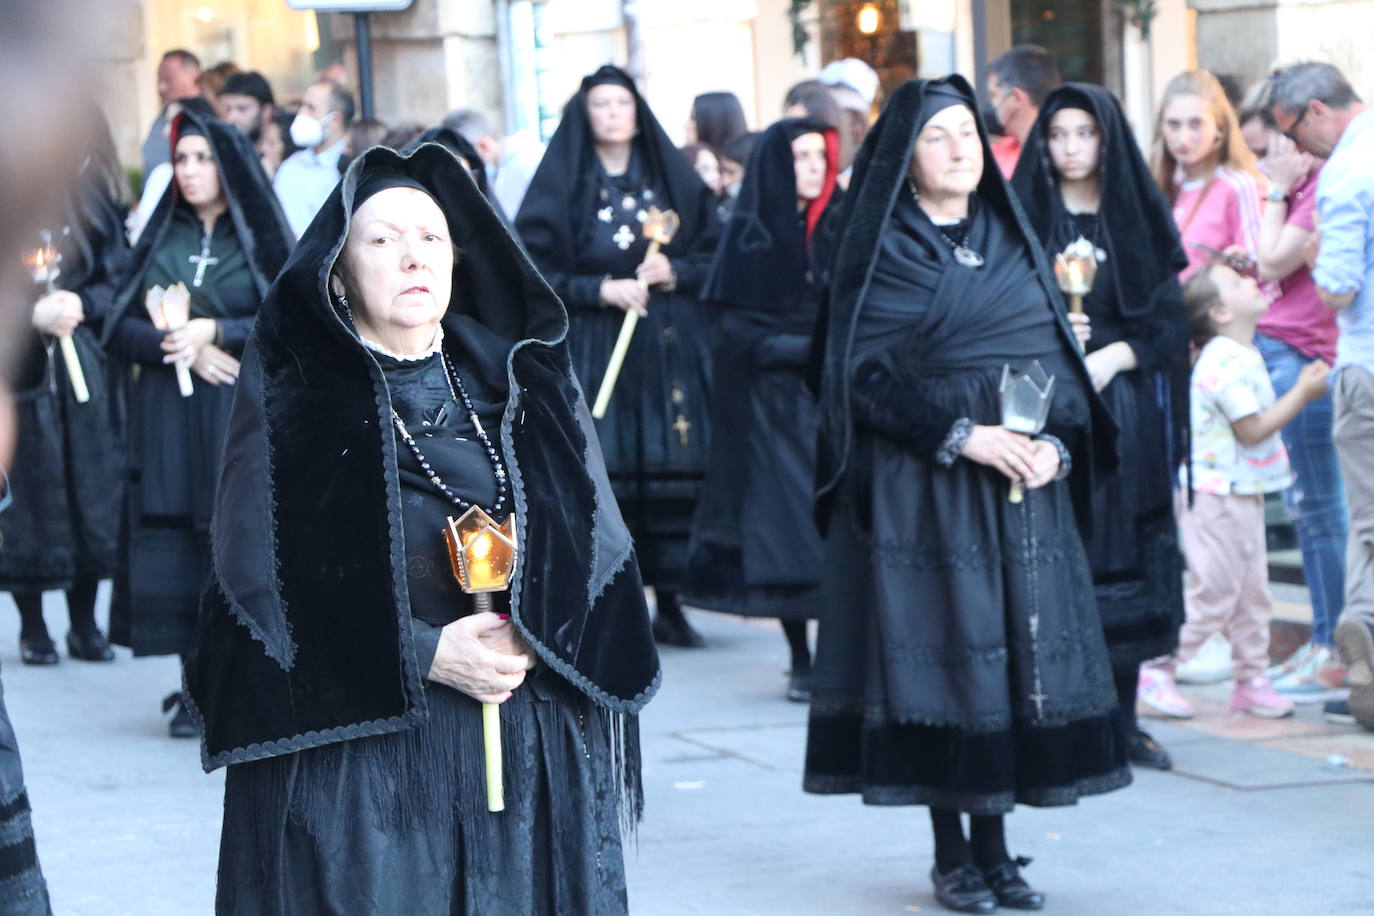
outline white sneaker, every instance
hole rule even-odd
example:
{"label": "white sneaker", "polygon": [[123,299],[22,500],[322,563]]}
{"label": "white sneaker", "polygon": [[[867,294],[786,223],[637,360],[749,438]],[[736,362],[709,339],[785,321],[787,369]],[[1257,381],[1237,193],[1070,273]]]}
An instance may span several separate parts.
{"label": "white sneaker", "polygon": [[1265,674],[1272,680],[1277,680],[1303,667],[1308,661],[1309,657],[1317,647],[1311,641],[1302,645],[1283,661],[1268,668]]}
{"label": "white sneaker", "polygon": [[1194,657],[1187,662],[1177,665],[1175,678],[1179,683],[1201,684],[1214,683],[1227,680],[1232,677],[1231,644],[1221,634],[1213,634],[1202,644]]}

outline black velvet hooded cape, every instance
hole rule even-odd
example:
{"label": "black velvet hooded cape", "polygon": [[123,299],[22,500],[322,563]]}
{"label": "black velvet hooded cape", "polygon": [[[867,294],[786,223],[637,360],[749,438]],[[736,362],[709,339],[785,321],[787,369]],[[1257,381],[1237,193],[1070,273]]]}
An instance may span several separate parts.
{"label": "black velvet hooded cape", "polygon": [[[124,209],[111,199],[100,177],[88,169],[76,178],[62,208],[63,225],[52,228],[54,241],[62,255],[56,286],[80,296],[85,319],[72,335],[91,399],[78,404],[56,343],[29,329],[13,394],[18,432],[15,455],[9,471],[14,503],[0,518],[0,591],[39,591],[71,587],[75,579],[107,578],[115,567],[124,474],[121,401],[111,389],[106,354],[101,342],[130,253],[124,237]],[[102,159],[117,161],[108,125],[97,106],[87,109],[95,143],[105,147]]]}
{"label": "black velvet hooded cape", "polygon": [[203,760],[207,769],[419,726],[429,714],[411,637],[396,444],[390,420],[390,395],[379,365],[332,306],[326,283],[347,235],[354,192],[369,169],[399,172],[424,184],[446,213],[454,242],[463,250],[446,325],[465,314],[514,344],[506,359],[510,395],[498,430],[519,522],[519,559],[509,597],[513,622],[541,661],[612,714],[635,714],[656,691],[660,676],[630,539],[608,487],[586,403],[567,360],[565,311],[470,179],[453,180],[459,166],[448,149],[426,143],[407,158],[378,146],[354,161],[272,287],[244,356],[218,494],[213,536],[214,566],[184,679],[196,714],[204,721]]}
{"label": "black velvet hooded cape", "polygon": [[[607,64],[585,78],[567,105],[516,217],[516,230],[541,272],[570,312],[568,339],[574,371],[591,397],[598,391],[625,313],[600,303],[600,287],[604,279],[632,279],[650,244],[641,232],[641,216],[650,206],[677,211],[681,227],[663,252],[672,266],[676,285],[651,287],[647,315],[635,332],[606,415],[596,426],[610,479],[635,541],[644,583],[666,592],[679,591],[684,573],[691,519],[704,477],[710,441],[711,362],[708,317],[698,299],[720,233],[715,198],[673,145],[626,72]],[[607,175],[597,155],[587,108],[588,92],[607,83],[626,88],[635,99],[637,127],[626,172]]]}
{"label": "black velvet hooded cape", "polygon": [[[811,118],[782,119],[763,132],[754,146],[744,180],[703,292],[703,300],[716,309],[713,340],[715,384],[729,396],[715,399],[712,412],[713,444],[706,484],[695,516],[684,597],[693,606],[752,615],[802,619],[816,615],[812,600],[822,567],[821,542],[811,512],[819,413],[804,376],[821,295],[839,236],[842,193],[837,188],[838,139],[833,127]],[[827,170],[821,196],[799,213],[791,142],[810,132],[822,135],[827,143]]]}
{"label": "black velvet hooded cape", "polygon": [[[1062,805],[1130,782],[1111,673],[1078,526],[1090,519],[1093,470],[1111,465],[1114,429],[1088,378],[1042,252],[992,156],[984,127],[978,123],[985,167],[970,204],[966,243],[986,260],[977,270],[955,262],[950,241],[913,199],[907,176],[915,140],[928,118],[952,104],[977,112],[974,93],[961,76],[908,83],[895,92],[858,155],[849,194],[849,214],[832,277],[822,389],[821,482],[828,520],[804,787],[815,794],[859,793],[869,805],[918,804],[979,814],[1004,814],[1017,804]],[[998,387],[1004,365],[1024,370],[1033,359],[1057,379],[1045,431],[1060,440],[1072,459],[1070,477],[1027,492],[1021,504],[1009,502],[1007,478],[962,456],[947,440],[963,423],[1000,424]]]}
{"label": "black velvet hooded cape", "polygon": [[[1120,429],[1121,468],[1095,488],[1093,535],[1086,543],[1113,665],[1130,667],[1173,650],[1183,618],[1182,569],[1172,502],[1180,468],[1190,454],[1188,328],[1178,275],[1187,262],[1170,209],[1132,135],[1115,96],[1098,85],[1070,83],[1050,92],[1026,141],[1012,184],[1049,259],[1084,233],[1107,254],[1083,303],[1094,333],[1086,348],[1090,353],[1121,340],[1129,344],[1139,364],[1136,370],[1118,375],[1102,394]],[[1101,138],[1099,175],[1101,202],[1097,215],[1075,216],[1066,210],[1047,142],[1051,118],[1065,107],[1084,110],[1097,121]]]}
{"label": "black velvet hooded cape", "polygon": [[191,293],[190,316],[216,320],[219,347],[237,358],[250,332],[257,307],[290,250],[294,239],[254,148],[241,131],[188,105],[174,120],[169,143],[174,155],[177,142],[189,132],[206,137],[227,206],[211,229],[211,255],[220,262],[206,271],[201,288],[194,286],[195,268],[189,257],[198,253],[205,229],[173,179],[157,205],[135,249],[111,317],[104,329],[110,351],[122,377],[119,395],[127,400],[128,468],[126,508],[120,560],[111,606],[110,639],[140,655],[183,653],[187,647],[209,564],[208,541],[214,490],[234,386],[211,385],[193,375],[191,397],[181,397],[173,368],[162,363],[161,335],[144,308],[146,289],[185,281]]}

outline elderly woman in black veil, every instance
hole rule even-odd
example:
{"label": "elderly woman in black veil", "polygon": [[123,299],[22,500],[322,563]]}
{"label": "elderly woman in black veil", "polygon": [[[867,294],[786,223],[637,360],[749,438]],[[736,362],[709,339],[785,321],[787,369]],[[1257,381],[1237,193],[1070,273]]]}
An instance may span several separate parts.
{"label": "elderly woman in black veil", "polygon": [[836,187],[838,138],[834,127],[812,118],[783,119],[767,129],[756,142],[737,202],[701,298],[716,308],[713,381],[727,396],[714,400],[711,462],[694,524],[685,597],[695,607],[780,619],[792,653],[788,698],[802,703],[808,699],[811,663],[805,622],[817,615],[817,588],[820,579],[821,543],[811,512],[819,413],[805,377],[820,301],[838,237],[841,195]]}
{"label": "elderly woman in black veil", "polygon": [[[821,498],[828,520],[820,636],[803,787],[815,793],[860,793],[867,804],[929,806],[936,847],[932,878],[940,904],[961,912],[1041,908],[1045,898],[1026,883],[1005,844],[1004,818],[1016,805],[1059,806],[1130,783],[1108,659],[1078,526],[1089,523],[1094,471],[1111,460],[1114,431],[1084,366],[1042,251],[993,161],[971,89],[962,77],[906,83],[892,98],[857,160],[845,231],[833,270],[822,376]],[[999,384],[1006,368],[1027,371],[1034,362],[1056,379],[1044,434],[1031,438],[1001,426]],[[1025,491],[1021,503],[1008,498],[1013,481]],[[967,837],[959,813],[971,815]]]}
{"label": "elderly woman in black veil", "polygon": [[[660,641],[684,647],[701,646],[701,637],[686,621],[679,603],[692,515],[701,489],[709,445],[710,351],[707,323],[698,299],[720,232],[715,198],[673,145],[625,72],[608,64],[584,79],[577,94],[569,101],[516,217],[517,232],[544,276],[569,310],[568,339],[574,367],[586,392],[596,397],[627,310],[642,315],[605,417],[596,426],[614,490],[634,537],[645,584],[655,587],[657,611],[653,632]],[[650,242],[640,231],[647,209],[675,210],[682,225],[663,251],[646,258]]]}
{"label": "elderly woman in black veil", "polygon": [[[28,240],[30,249],[60,258],[52,288],[36,287],[29,331],[23,338],[13,400],[18,422],[17,453],[11,469],[13,504],[0,520],[0,591],[10,591],[21,613],[20,658],[27,665],[56,665],[60,655],[43,622],[42,591],[61,588],[66,592],[70,628],[65,639],[69,657],[90,661],[113,661],[114,655],[94,616],[98,582],[115,571],[124,472],[118,397],[106,377],[107,356],[100,344],[130,254],[122,230],[130,195],[109,128],[101,111],[91,103],[84,120],[90,132],[89,155],[61,206],[60,219]],[[77,355],[89,399],[81,403],[58,347],[60,338],[68,338]]]}
{"label": "elderly woman in black veil", "polygon": [[[210,569],[209,532],[215,485],[241,353],[263,295],[289,254],[293,239],[273,190],[248,139],[236,128],[202,114],[198,106],[187,106],[172,124],[171,139],[174,178],[153,211],[132,255],[132,266],[105,330],[112,355],[121,362],[128,387],[128,477],[123,555],[111,603],[111,639],[140,655],[181,654],[187,649],[203,585]],[[177,328],[158,329],[146,308],[148,290],[181,284],[189,291],[189,321]],[[195,737],[195,727],[178,693],[164,700],[164,710],[176,709],[168,728],[173,737]],[[175,367],[190,371],[190,395],[182,394]]]}
{"label": "elderly woman in black veil", "polygon": [[[264,303],[244,357],[218,493],[213,542],[215,561],[185,679],[195,713],[203,720],[206,769],[228,764],[217,908],[220,913],[593,914],[626,912],[621,822],[637,820],[641,805],[636,714],[658,688],[659,671],[635,555],[605,475],[585,399],[571,370],[565,311],[450,151],[428,142],[406,157],[376,146],[354,162],[301,241]],[[454,579],[444,525],[475,505],[500,523],[514,516],[517,558],[510,588],[482,612]],[[500,704],[506,810],[490,812],[484,778],[482,703]]]}
{"label": "elderly woman in black veil", "polygon": [[1093,497],[1093,535],[1086,543],[1132,761],[1165,770],[1172,766],[1170,755],[1136,724],[1135,709],[1140,664],[1175,650],[1184,616],[1182,561],[1173,506],[1179,468],[1188,453],[1188,321],[1177,276],[1187,263],[1169,207],[1151,175],[1114,96],[1100,86],[1068,83],[1049,94],[1024,146],[1012,183],[1049,258],[1085,238],[1098,262],[1093,286],[1082,302],[1089,332],[1085,360],[1093,381],[1121,431],[1119,472],[1100,479]]}

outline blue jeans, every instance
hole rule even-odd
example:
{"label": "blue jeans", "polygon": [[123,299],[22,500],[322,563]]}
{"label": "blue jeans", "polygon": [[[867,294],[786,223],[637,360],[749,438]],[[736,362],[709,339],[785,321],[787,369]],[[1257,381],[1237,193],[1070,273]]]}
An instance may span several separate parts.
{"label": "blue jeans", "polygon": [[[1281,433],[1296,479],[1294,485],[1284,492],[1284,503],[1299,538],[1306,581],[1309,589],[1313,612],[1312,642],[1324,645],[1333,644],[1333,632],[1344,603],[1345,557],[1349,524],[1345,495],[1333,438],[1333,403],[1330,394],[1308,404]],[[1255,340],[1264,360],[1277,396],[1281,397],[1292,388],[1302,367],[1312,360],[1279,339],[1257,334]]]}

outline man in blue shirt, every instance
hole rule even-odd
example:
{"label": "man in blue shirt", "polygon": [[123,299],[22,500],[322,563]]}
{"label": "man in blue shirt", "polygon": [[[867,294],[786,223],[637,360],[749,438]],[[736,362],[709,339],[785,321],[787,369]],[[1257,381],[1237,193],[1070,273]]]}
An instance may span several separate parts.
{"label": "man in blue shirt", "polygon": [[281,163],[272,184],[296,238],[301,236],[341,177],[340,161],[345,150],[348,128],[353,118],[355,107],[352,95],[336,83],[321,81],[310,86],[303,95],[299,111],[290,128],[292,140],[302,148]]}
{"label": "man in blue shirt", "polygon": [[1374,731],[1374,117],[1335,66],[1308,61],[1287,68],[1275,77],[1272,112],[1280,130],[1302,149],[1326,160],[1316,191],[1320,244],[1312,273],[1322,303],[1339,312],[1340,337],[1332,377],[1335,394],[1334,438],[1350,509],[1345,611],[1335,633],[1338,648],[1349,669],[1349,711],[1362,726]]}

